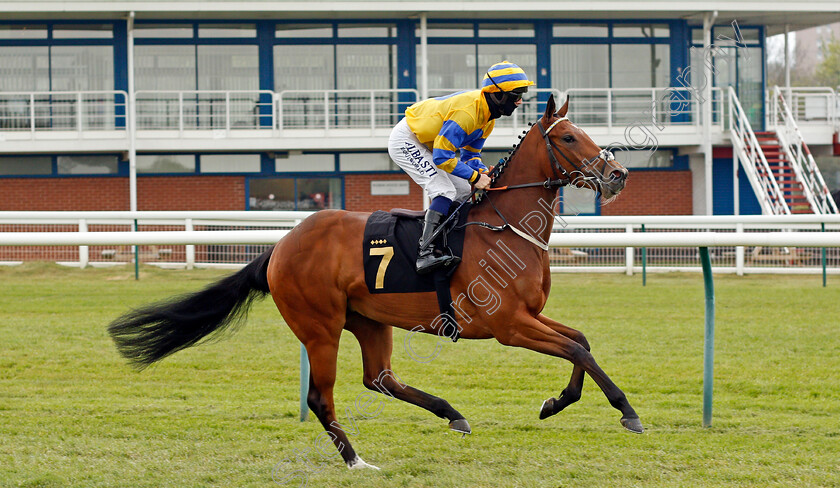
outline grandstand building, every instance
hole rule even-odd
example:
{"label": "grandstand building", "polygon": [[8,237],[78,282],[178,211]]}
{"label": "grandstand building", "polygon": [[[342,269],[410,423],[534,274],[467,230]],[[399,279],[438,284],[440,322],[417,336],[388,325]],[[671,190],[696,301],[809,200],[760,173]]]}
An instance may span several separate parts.
{"label": "grandstand building", "polygon": [[515,116],[500,121],[485,147],[484,160],[489,166],[505,156],[519,134],[540,116],[548,96],[571,97],[569,116],[602,146],[613,145],[618,159],[631,170],[627,188],[615,202],[601,207],[593,191],[564,189],[563,212],[587,214],[699,214],[836,212],[809,154],[840,154],[838,94],[830,87],[776,89],[765,84],[766,36],[840,20],[840,3],[833,1],[618,2],[595,0],[566,2],[546,1],[200,1],[0,1],[0,210],[305,210],[327,208],[362,210],[423,207],[422,191],[390,161],[385,147],[390,130],[408,105],[423,98],[476,87],[489,65],[507,59],[519,64],[537,84]]}

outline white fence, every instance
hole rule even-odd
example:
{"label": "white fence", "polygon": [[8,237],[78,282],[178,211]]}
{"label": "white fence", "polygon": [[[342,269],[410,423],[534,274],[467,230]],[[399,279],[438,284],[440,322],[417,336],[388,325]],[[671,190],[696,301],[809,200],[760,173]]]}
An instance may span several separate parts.
{"label": "white fence", "polygon": [[[794,215],[789,216],[684,216],[566,217],[558,218],[549,243],[552,272],[618,272],[630,274],[646,271],[700,271],[696,246],[712,247],[712,262],[716,273],[820,273],[824,262],[828,273],[840,274],[840,215]],[[104,266],[132,262],[135,258],[135,244],[140,262],[165,267],[188,267],[199,266],[238,267],[254,259],[312,212],[241,211],[230,212],[0,212],[0,262],[11,264],[34,260],[49,260],[77,266]]]}

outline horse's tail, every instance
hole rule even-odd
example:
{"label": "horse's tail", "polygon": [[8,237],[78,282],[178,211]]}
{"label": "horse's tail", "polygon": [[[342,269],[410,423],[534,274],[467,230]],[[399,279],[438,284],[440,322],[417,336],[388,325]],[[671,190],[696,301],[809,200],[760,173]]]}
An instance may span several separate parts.
{"label": "horse's tail", "polygon": [[218,281],[199,292],[176,297],[170,300],[134,310],[118,318],[107,327],[120,353],[134,366],[140,370],[180,350],[196,344],[206,338],[216,337],[224,330],[239,325],[244,319],[253,300],[264,296],[270,292],[267,279],[267,267],[273,249],[270,249],[236,273]]}

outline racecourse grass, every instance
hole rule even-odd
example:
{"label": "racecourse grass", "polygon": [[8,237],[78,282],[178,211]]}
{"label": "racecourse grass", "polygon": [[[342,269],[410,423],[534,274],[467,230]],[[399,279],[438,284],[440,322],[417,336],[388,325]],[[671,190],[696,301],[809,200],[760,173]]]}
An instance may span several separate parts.
{"label": "racecourse grass", "polygon": [[[201,288],[224,271],[166,271],[143,267],[138,282],[129,268],[73,270],[38,262],[0,271],[0,487],[267,487],[285,478],[285,486],[336,487],[711,487],[840,487],[840,280],[832,276],[824,289],[818,276],[716,276],[717,297],[714,426],[702,428],[703,284],[700,274],[649,274],[646,288],[638,275],[555,275],[547,314],[586,333],[599,364],[626,393],[648,430],[640,436],[622,430],[618,414],[588,377],[581,401],[547,421],[536,418],[541,401],[562,391],[572,367],[567,362],[487,341],[463,341],[445,346],[427,365],[412,360],[403,348],[403,331],[395,331],[394,369],[404,382],[444,397],[470,421],[474,433],[464,438],[447,430],[446,422],[421,409],[379,395],[382,410],[367,420],[355,413],[354,400],[363,393],[359,349],[352,335],[345,334],[340,353],[336,400],[340,421],[349,424],[347,409],[354,413],[358,433],[350,438],[360,455],[383,471],[349,471],[336,457],[325,461],[318,451],[321,427],[315,419],[298,422],[299,345],[269,299],[255,304],[245,327],[226,340],[182,351],[141,373],[133,372],[117,354],[106,332],[107,323],[130,308]],[[428,338],[413,343],[416,355],[431,355],[435,342]]]}

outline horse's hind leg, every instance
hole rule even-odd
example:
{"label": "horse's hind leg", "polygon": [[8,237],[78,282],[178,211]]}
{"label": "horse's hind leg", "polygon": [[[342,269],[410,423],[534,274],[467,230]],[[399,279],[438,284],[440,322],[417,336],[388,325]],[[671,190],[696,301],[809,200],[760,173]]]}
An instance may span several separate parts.
{"label": "horse's hind leg", "polygon": [[314,337],[304,341],[310,363],[310,385],[307,400],[308,406],[314,413],[335,445],[348,467],[352,469],[370,467],[368,468],[380,469],[366,463],[355,453],[345,432],[341,425],[337,420],[334,404],[333,392],[336,376],[336,365],[338,349],[338,338]]}
{"label": "horse's hind leg", "polygon": [[[568,384],[558,397],[545,400],[541,407],[539,418],[544,419],[549,417],[558,413],[568,406],[580,399],[582,390],[585,373],[582,367],[578,365],[574,365],[570,380]],[[573,340],[582,346],[588,351],[590,351],[590,347],[583,333],[575,329],[571,328],[541,314],[536,317],[542,323],[558,333]]]}
{"label": "horse's hind leg", "polygon": [[348,316],[345,328],[354,334],[359,342],[362,352],[364,372],[363,383],[367,388],[418,406],[427,410],[441,418],[449,419],[449,425],[452,430],[461,433],[471,433],[471,429],[466,419],[445,400],[407,385],[392,371],[390,361],[393,343],[393,331],[391,327],[353,313]]}

